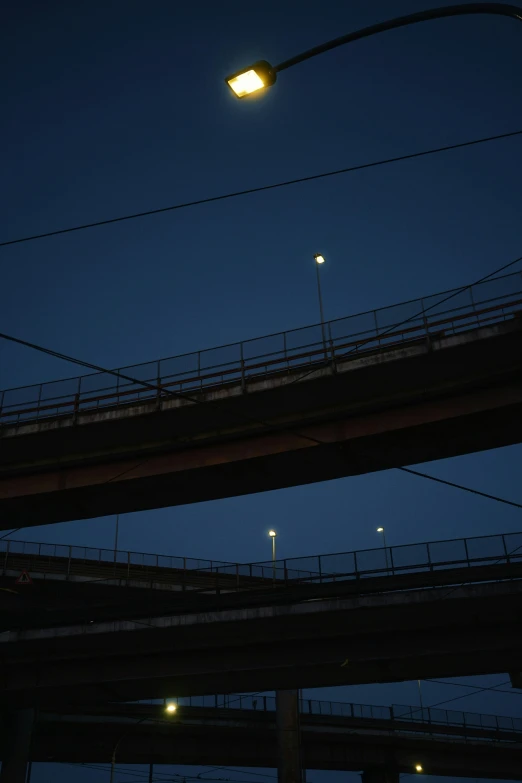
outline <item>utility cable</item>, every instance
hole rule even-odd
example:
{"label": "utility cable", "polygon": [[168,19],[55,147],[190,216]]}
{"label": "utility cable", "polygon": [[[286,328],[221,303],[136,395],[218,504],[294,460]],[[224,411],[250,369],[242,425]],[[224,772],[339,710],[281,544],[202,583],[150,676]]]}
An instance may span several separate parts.
{"label": "utility cable", "polygon": [[[203,779],[194,774],[190,775],[179,773],[164,773],[154,771],[154,775],[153,780],[159,781],[181,783],[181,781],[195,781]],[[63,765],[77,767],[81,767],[98,771],[110,772],[110,766],[106,764],[101,764],[76,762],[57,762]],[[135,769],[123,769],[119,774],[123,775],[128,774],[132,779],[143,780],[149,780],[149,773]],[[205,778],[212,783],[252,783],[252,780],[243,780],[236,778]],[[242,770],[236,770],[241,774],[252,774]],[[120,766],[130,766],[125,763]],[[186,765],[189,766],[201,766],[199,765]],[[266,777],[276,777],[267,775]]]}
{"label": "utility cable", "polygon": [[271,184],[199,199],[141,212],[125,215],[38,234],[0,242],[0,247],[12,245],[69,233],[140,218],[239,197],[256,193],[269,191],[297,184],[326,178],[348,173],[444,152],[522,135],[522,129],[515,131],[439,147],[417,152],[348,167]]}
{"label": "utility cable", "polygon": [[[465,698],[475,695],[477,693],[484,691],[488,691],[495,690],[490,687],[485,686],[483,687],[477,687],[475,693],[461,694],[463,695],[458,696],[429,705],[423,708],[419,707],[410,712],[395,716],[395,718],[400,718],[414,713],[419,712],[423,709],[430,709],[434,708]],[[499,687],[509,684],[510,680],[505,682],[501,683],[500,682]]]}
{"label": "utility cable", "polygon": [[494,692],[517,696],[522,696],[522,691],[519,689],[512,688],[509,690],[499,690],[502,686],[511,683],[507,681],[496,686],[485,687],[457,682],[452,682],[436,679],[431,679],[428,678],[421,681],[424,682],[428,682],[436,684],[440,684],[457,687],[472,689],[478,691],[490,690]]}
{"label": "utility cable", "polygon": [[[440,300],[398,323],[394,324],[383,331],[377,334],[378,340],[400,327],[405,325],[413,320],[416,320],[423,317],[426,313],[457,296],[469,289],[486,281],[490,278],[495,279],[495,276],[522,261],[522,256],[519,257],[488,274],[471,284],[466,285],[456,289],[444,298]],[[301,381],[317,370],[317,366],[309,371],[295,379],[292,383]],[[357,345],[346,353],[341,354],[339,358],[344,358],[358,351]]]}
{"label": "utility cable", "polygon": [[439,483],[459,489],[480,496],[521,509],[522,509],[522,504],[493,495],[462,485],[435,477],[431,475],[405,467],[399,467],[398,470],[417,476],[425,478],[435,482]]}
{"label": "utility cable", "polygon": [[9,536],[10,536],[19,531],[23,529],[23,528],[20,527],[13,530],[12,530],[5,534],[1,536],[0,535],[0,540],[2,540]]}

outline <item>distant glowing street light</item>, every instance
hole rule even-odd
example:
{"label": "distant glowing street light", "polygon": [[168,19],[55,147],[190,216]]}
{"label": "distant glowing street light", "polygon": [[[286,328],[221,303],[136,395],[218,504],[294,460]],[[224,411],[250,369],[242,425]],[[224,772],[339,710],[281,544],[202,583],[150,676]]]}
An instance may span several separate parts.
{"label": "distant glowing street light", "polygon": [[282,71],[318,55],[348,43],[383,32],[416,23],[441,18],[477,14],[500,15],[522,21],[522,8],[509,4],[490,2],[479,2],[449,6],[431,9],[396,18],[361,29],[321,44],[275,66],[264,60],[259,61],[242,69],[227,77],[225,81],[238,98],[243,98],[272,86],[276,82],[277,74]]}
{"label": "distant glowing street light", "polygon": [[170,703],[166,705],[165,711],[170,714],[172,714],[176,712],[177,710],[177,705],[173,703]]}
{"label": "distant glowing street light", "polygon": [[242,98],[253,93],[270,86],[276,82],[276,74],[268,62],[264,61],[259,61],[227,77],[226,82],[238,98]]}
{"label": "distant glowing street light", "polygon": [[319,254],[315,254],[314,257],[316,261],[317,264],[323,264],[325,261],[323,255]]}
{"label": "distant glowing street light", "polygon": [[276,542],[277,532],[272,529],[268,532],[272,540],[272,554],[273,576],[274,581],[276,577]]}
{"label": "distant glowing street light", "polygon": [[423,768],[421,764],[416,764],[415,767],[416,772],[420,773],[423,772]]}

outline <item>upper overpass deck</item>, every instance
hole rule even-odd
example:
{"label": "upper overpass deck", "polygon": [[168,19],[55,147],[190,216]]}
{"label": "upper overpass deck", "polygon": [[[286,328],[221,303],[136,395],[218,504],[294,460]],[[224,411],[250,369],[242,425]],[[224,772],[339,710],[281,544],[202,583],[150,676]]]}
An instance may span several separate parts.
{"label": "upper overpass deck", "polygon": [[121,370],[125,378],[100,373],[1,393],[0,409],[0,530],[10,524],[28,526],[226,497],[358,474],[511,444],[522,441],[522,273],[515,273],[470,287],[327,323],[324,344],[320,325]]}
{"label": "upper overpass deck", "polygon": [[124,415],[134,415],[127,408],[148,400],[181,399],[204,391],[235,390],[242,394],[253,381],[309,370],[326,362],[341,362],[369,354],[383,354],[398,346],[462,333],[479,327],[502,323],[522,313],[522,273],[516,272],[463,289],[456,289],[331,321],[325,322],[325,343],[322,337],[321,323],[236,343],[117,369],[116,373],[134,378],[135,382],[103,373],[93,373],[66,379],[0,391],[0,424],[8,429],[4,437],[27,432],[26,423],[76,417],[88,411],[95,415],[106,409],[123,409]]}

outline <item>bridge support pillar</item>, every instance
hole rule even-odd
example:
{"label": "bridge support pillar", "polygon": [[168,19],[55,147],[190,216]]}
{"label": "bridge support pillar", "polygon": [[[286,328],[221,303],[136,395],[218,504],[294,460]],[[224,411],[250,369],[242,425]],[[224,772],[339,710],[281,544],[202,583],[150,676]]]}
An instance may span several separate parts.
{"label": "bridge support pillar", "polygon": [[16,710],[6,716],[4,736],[2,742],[2,764],[0,774],[0,783],[26,783],[32,732],[35,716],[35,709]]}
{"label": "bridge support pillar", "polygon": [[387,768],[376,768],[364,771],[361,775],[361,779],[362,783],[399,783],[399,773]]}
{"label": "bridge support pillar", "polygon": [[282,690],[276,692],[276,716],[278,759],[278,783],[302,783],[301,743],[298,690]]}

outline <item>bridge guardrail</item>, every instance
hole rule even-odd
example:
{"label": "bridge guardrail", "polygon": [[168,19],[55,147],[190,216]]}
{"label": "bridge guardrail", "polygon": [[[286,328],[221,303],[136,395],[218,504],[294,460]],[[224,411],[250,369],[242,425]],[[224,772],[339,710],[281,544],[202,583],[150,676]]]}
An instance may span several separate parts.
{"label": "bridge guardrail", "polygon": [[406,574],[500,564],[522,563],[522,532],[454,539],[303,557],[243,564],[149,553],[144,553],[68,545],[20,541],[13,539],[0,539],[0,567],[4,575],[12,566],[20,569],[20,558],[26,558],[27,568],[37,571],[46,560],[61,573],[70,574],[73,565],[75,574],[82,563],[89,566],[89,574],[96,565],[105,571],[112,566],[115,578],[133,578],[139,575],[141,579],[161,581],[161,573],[177,572],[180,583],[194,581],[194,575],[210,577],[206,589],[246,590],[289,586],[302,583],[322,583]]}
{"label": "bridge guardrail", "polygon": [[[505,732],[522,734],[522,718],[475,713],[463,711],[395,704],[388,706],[373,705],[304,699],[300,699],[300,712],[303,714],[409,723],[425,725],[428,732],[431,727],[443,726],[462,728],[464,734],[467,729],[482,729],[500,733]],[[217,708],[272,712],[276,709],[275,697],[256,694],[226,694],[166,699],[181,706]]]}
{"label": "bridge guardrail", "polygon": [[[326,322],[324,326],[326,338],[323,343],[321,323],[227,345],[122,368],[117,371],[153,385],[153,390],[106,373],[96,373],[50,382],[0,391],[0,426],[62,416],[73,416],[83,412],[129,405],[137,402],[164,399],[171,393],[192,394],[236,384],[243,388],[254,379],[337,361],[363,353],[384,351],[402,344],[427,340],[442,334],[455,334],[515,317],[522,310],[522,273],[516,272],[470,286],[463,290],[456,289],[394,305]],[[455,294],[446,306],[444,299],[451,294]]]}
{"label": "bridge guardrail", "polygon": [[206,573],[220,567],[231,565],[226,562],[195,558],[109,549],[72,545],[20,541],[13,539],[1,539],[0,544],[0,565],[4,572],[9,569],[10,558],[14,556],[26,556],[29,563],[31,557],[60,561],[67,566],[66,570],[69,574],[71,562],[84,563],[91,565],[140,567],[144,569],[160,569],[192,572],[200,570]]}
{"label": "bridge guardrail", "polygon": [[291,558],[247,564],[213,566],[214,573],[235,575],[239,588],[243,576],[249,583],[253,578],[270,579],[277,585],[291,583],[322,583],[387,575],[393,576],[424,571],[438,571],[452,568],[493,565],[500,563],[522,562],[522,533],[512,533],[385,547],[331,554]]}

